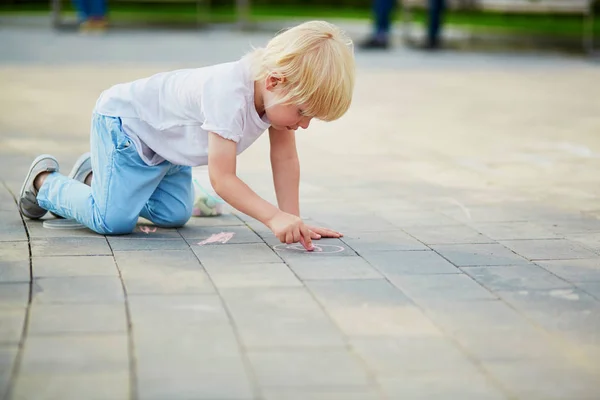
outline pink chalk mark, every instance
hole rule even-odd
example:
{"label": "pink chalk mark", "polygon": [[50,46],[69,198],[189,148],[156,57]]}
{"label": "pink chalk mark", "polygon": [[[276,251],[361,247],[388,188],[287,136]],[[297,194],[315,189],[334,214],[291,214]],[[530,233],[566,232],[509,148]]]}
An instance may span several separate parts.
{"label": "pink chalk mark", "polygon": [[153,233],[157,231],[157,228],[155,227],[144,226],[140,226],[140,231],[146,233],[146,234]]}
{"label": "pink chalk mark", "polygon": [[201,245],[203,245],[211,243],[217,243],[219,242],[223,244],[227,243],[228,241],[232,239],[235,234],[235,232],[220,232],[222,233],[212,235],[208,238],[196,244]]}

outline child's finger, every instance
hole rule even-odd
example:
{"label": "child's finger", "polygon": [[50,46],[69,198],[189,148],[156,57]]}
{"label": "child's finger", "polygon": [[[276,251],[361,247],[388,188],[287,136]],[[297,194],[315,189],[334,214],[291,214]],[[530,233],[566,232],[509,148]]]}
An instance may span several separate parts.
{"label": "child's finger", "polygon": [[311,230],[310,229],[310,234],[312,239],[315,240],[317,240],[321,238],[321,235],[320,234],[315,232]]}
{"label": "child's finger", "polygon": [[314,249],[313,244],[312,246],[312,241],[311,237],[310,232],[306,226],[301,226],[301,231],[302,237],[300,241],[304,248],[308,251],[313,251]]}

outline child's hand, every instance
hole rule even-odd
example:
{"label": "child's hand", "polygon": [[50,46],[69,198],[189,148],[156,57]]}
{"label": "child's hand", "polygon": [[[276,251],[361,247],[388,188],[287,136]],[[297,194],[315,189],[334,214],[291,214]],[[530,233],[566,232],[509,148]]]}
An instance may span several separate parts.
{"label": "child's hand", "polygon": [[300,218],[294,215],[280,211],[268,222],[268,226],[279,240],[283,243],[287,243],[288,244],[300,242],[306,250],[311,251],[314,249],[312,242],[310,231]]}
{"label": "child's hand", "polygon": [[311,237],[313,240],[317,240],[321,238],[338,238],[343,237],[343,234],[339,232],[326,228],[311,226],[307,226],[310,231]]}

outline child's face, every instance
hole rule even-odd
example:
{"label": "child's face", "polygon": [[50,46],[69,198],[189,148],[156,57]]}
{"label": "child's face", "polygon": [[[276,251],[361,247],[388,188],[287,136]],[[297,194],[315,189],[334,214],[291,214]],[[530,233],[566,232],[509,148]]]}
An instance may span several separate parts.
{"label": "child's face", "polygon": [[313,117],[304,116],[302,107],[294,104],[277,104],[265,109],[267,117],[275,129],[282,130],[296,130],[299,128],[307,129]]}

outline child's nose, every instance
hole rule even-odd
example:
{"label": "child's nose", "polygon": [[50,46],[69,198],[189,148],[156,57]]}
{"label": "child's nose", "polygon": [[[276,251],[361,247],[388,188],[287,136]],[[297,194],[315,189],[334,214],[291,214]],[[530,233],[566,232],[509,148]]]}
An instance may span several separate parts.
{"label": "child's nose", "polygon": [[309,127],[311,120],[311,118],[306,117],[308,118],[304,118],[299,122],[299,126],[303,128],[303,129],[307,129]]}

